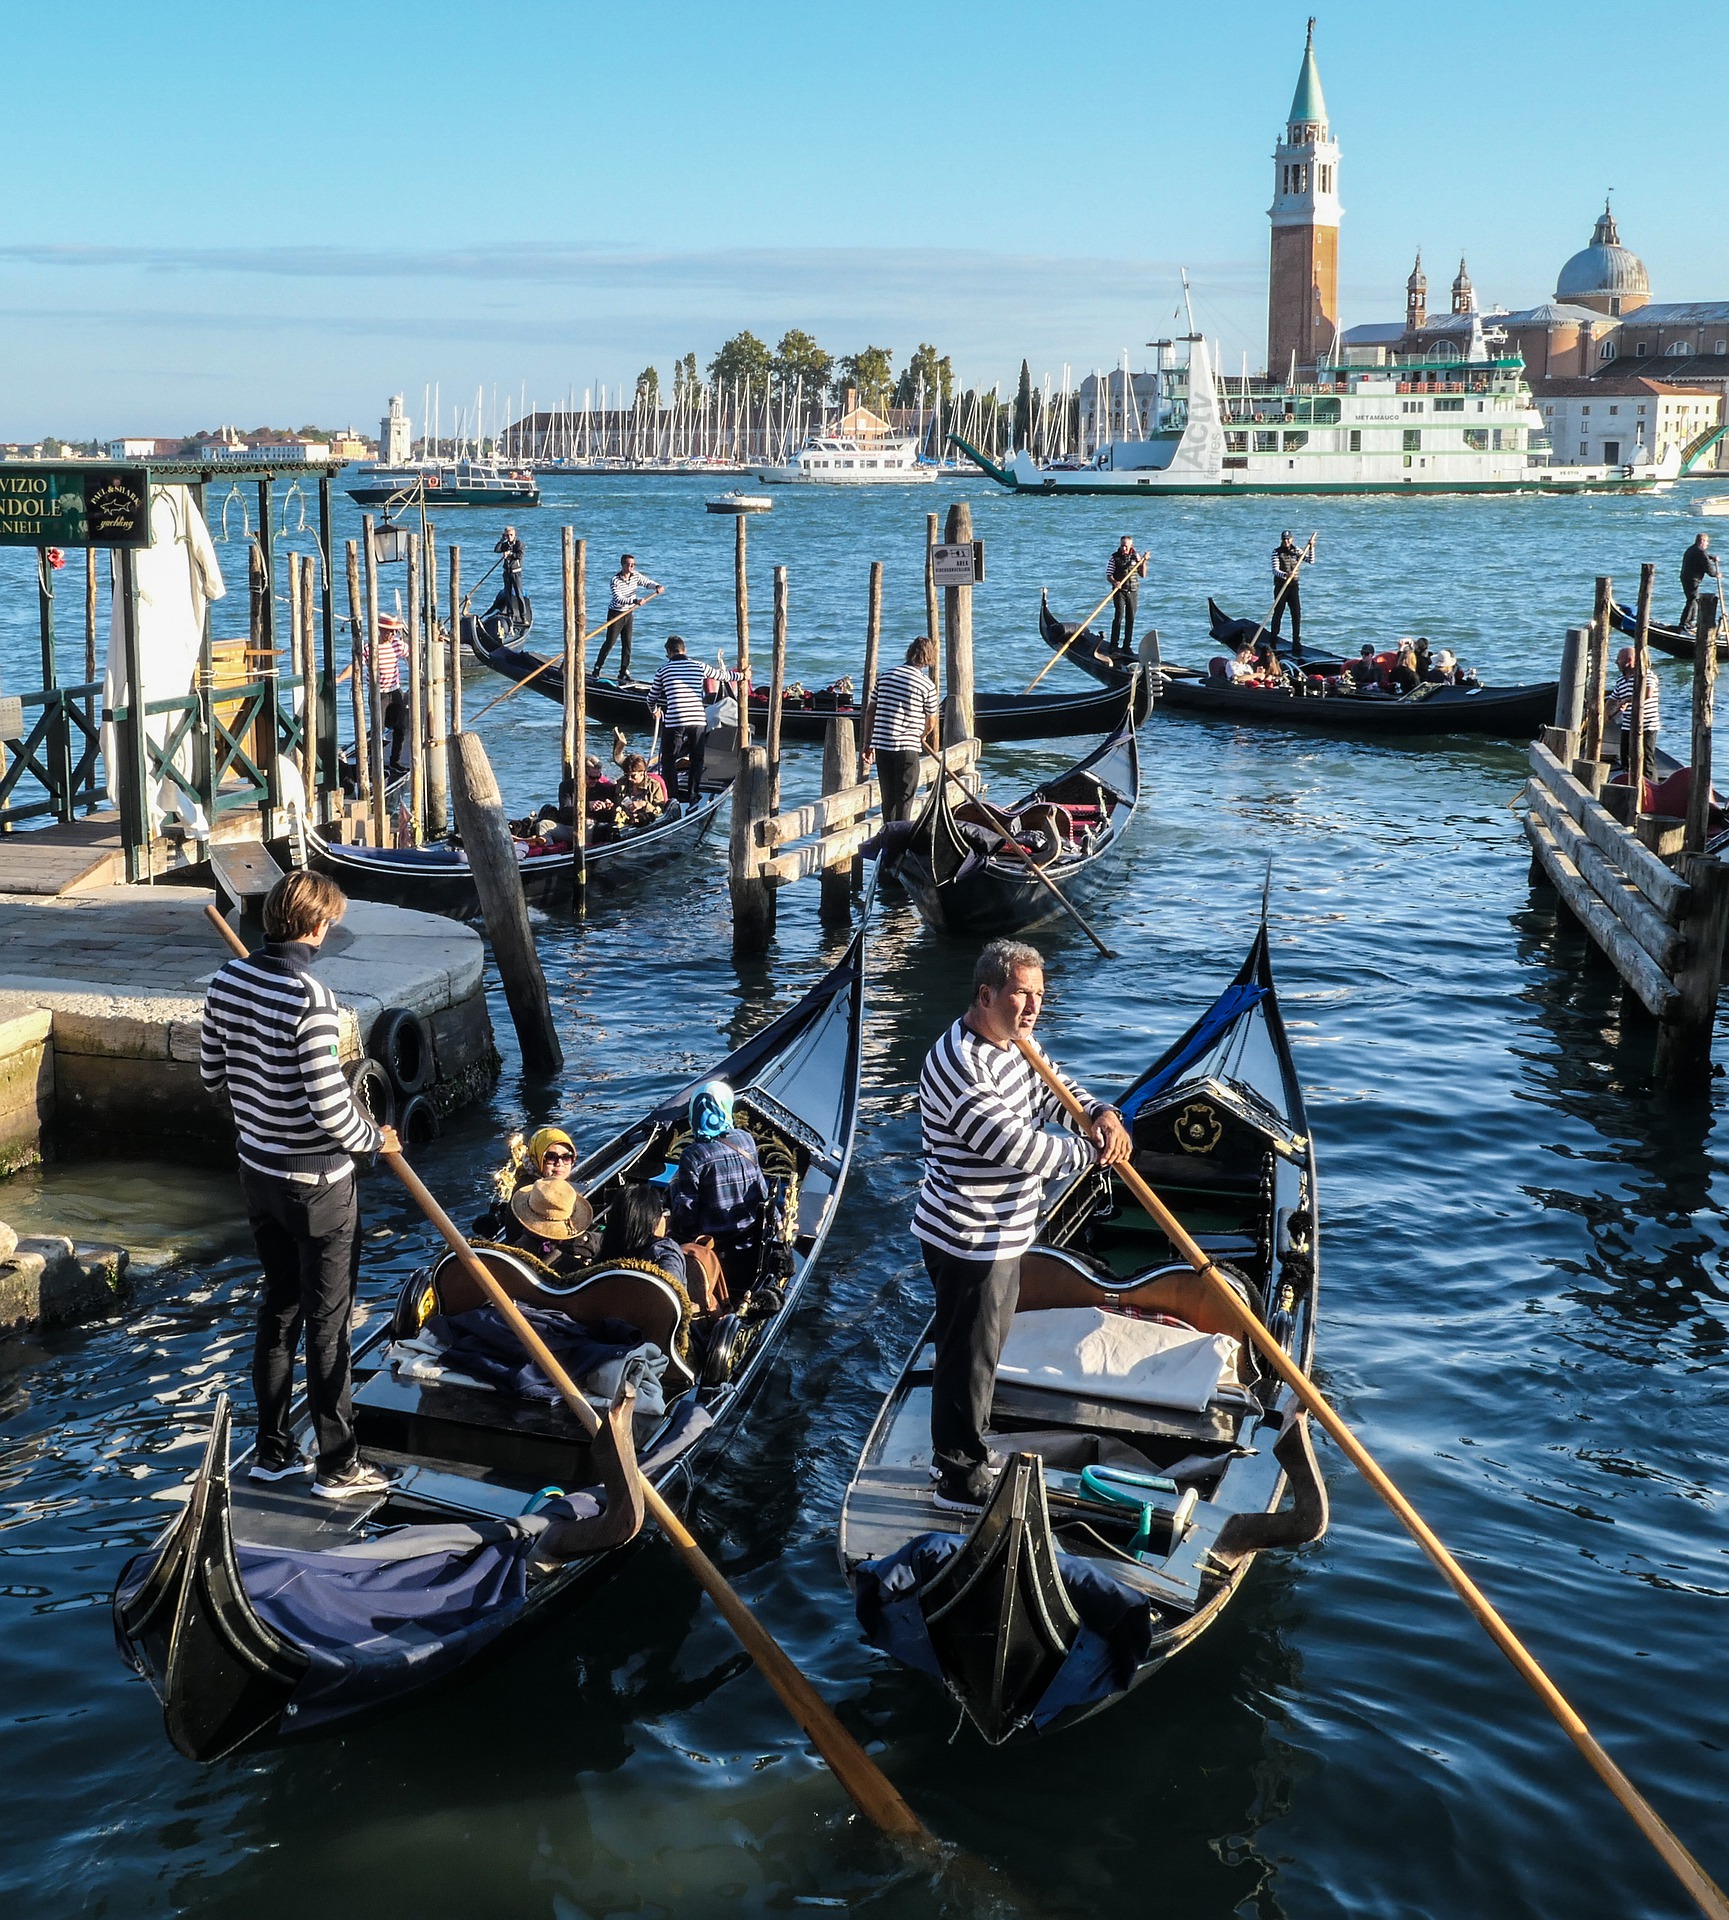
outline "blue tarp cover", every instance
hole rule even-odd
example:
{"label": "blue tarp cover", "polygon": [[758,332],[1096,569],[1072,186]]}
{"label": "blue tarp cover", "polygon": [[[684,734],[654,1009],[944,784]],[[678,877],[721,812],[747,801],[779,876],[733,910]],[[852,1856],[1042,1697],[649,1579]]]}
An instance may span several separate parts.
{"label": "blue tarp cover", "polygon": [[[524,1350],[521,1341],[497,1309],[489,1304],[455,1316],[433,1315],[426,1322],[421,1332],[440,1347],[444,1361],[452,1368],[515,1398],[548,1403],[560,1402],[559,1392]],[[524,1305],[521,1311],[572,1379],[578,1381],[643,1344],[641,1332],[623,1320],[609,1319],[585,1326],[561,1312]]]}
{"label": "blue tarp cover", "polygon": [[[1100,1703],[1127,1689],[1150,1647],[1156,1610],[1144,1595],[1089,1558],[1058,1554],[1058,1566],[1082,1625],[1068,1656],[1032,1713],[1032,1725],[1040,1730],[1071,1709]],[[961,1535],[928,1532],[915,1537],[895,1553],[859,1566],[854,1575],[856,1613],[869,1643],[905,1664],[940,1679],[944,1676],[929,1637],[919,1599],[920,1591],[963,1544]]]}
{"label": "blue tarp cover", "polygon": [[1212,1048],[1223,1034],[1235,1021],[1265,998],[1267,990],[1255,982],[1235,984],[1223,993],[1204,1017],[1187,1043],[1159,1070],[1131,1092],[1118,1106],[1125,1124],[1129,1123],[1144,1103],[1178,1081],[1191,1065]]}

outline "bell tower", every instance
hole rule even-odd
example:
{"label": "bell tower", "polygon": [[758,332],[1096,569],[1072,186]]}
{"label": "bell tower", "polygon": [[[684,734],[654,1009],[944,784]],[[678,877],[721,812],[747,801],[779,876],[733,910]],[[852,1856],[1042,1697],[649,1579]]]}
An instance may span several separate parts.
{"label": "bell tower", "polygon": [[1465,261],[1462,256],[1459,269],[1452,288],[1452,314],[1465,315],[1476,311],[1476,299],[1473,285],[1469,277]]}
{"label": "bell tower", "polygon": [[1275,149],[1275,200],[1269,212],[1272,227],[1269,296],[1268,372],[1275,379],[1287,377],[1293,362],[1300,372],[1311,370],[1332,352],[1338,328],[1337,279],[1339,221],[1342,215],[1337,188],[1339,146],[1332,138],[1313,49],[1314,18],[1310,18],[1304,55],[1283,141]]}
{"label": "bell tower", "polygon": [[1408,333],[1415,334],[1421,333],[1427,327],[1427,307],[1426,303],[1427,283],[1423,271],[1419,249],[1407,286],[1406,328]]}

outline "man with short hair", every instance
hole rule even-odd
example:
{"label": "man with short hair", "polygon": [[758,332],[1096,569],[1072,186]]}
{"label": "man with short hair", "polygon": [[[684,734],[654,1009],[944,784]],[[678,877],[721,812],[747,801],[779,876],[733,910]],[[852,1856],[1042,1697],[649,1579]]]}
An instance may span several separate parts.
{"label": "man with short hair", "polygon": [[1036,1237],[1045,1183],[1095,1165],[1117,1166],[1128,1158],[1131,1140],[1118,1112],[1064,1080],[1091,1118],[1086,1138],[1076,1135],[1071,1118],[1020,1051],[1016,1037],[1031,1042],[1044,995],[1043,956],[1026,944],[1001,938],[986,945],[975,967],[973,1002],[927,1054],[919,1081],[919,1099],[925,1168],[913,1224],[936,1295],[931,1416],[936,1506],[961,1513],[983,1509],[991,1486],[985,1438],[997,1370],[1018,1299],[1021,1259]]}
{"label": "man with short hair", "polygon": [[1297,548],[1292,531],[1282,530],[1280,541],[1271,555],[1275,594],[1271,631],[1275,644],[1280,636],[1282,623],[1287,610],[1290,616],[1292,649],[1299,659],[1302,655],[1301,625],[1300,570],[1304,564],[1312,562],[1314,543],[1312,538],[1306,550]]}
{"label": "man with short hair", "polygon": [[1680,567],[1680,578],[1685,598],[1678,624],[1680,631],[1691,632],[1696,618],[1698,596],[1706,579],[1720,580],[1720,562],[1709,550],[1709,535],[1701,531],[1685,552]]}
{"label": "man with short hair", "polygon": [[[670,634],[665,643],[666,659],[656,674],[648,695],[648,708],[662,717],[661,752],[662,779],[669,797],[686,799],[693,803],[700,799],[707,730],[705,691],[708,671],[703,663],[689,659],[684,639]],[[681,757],[687,761],[688,790],[680,796],[676,770]]]}
{"label": "man with short hair", "polygon": [[1132,653],[1140,581],[1145,577],[1150,556],[1137,553],[1131,535],[1125,534],[1107,562],[1107,577],[1114,587],[1110,646],[1113,653]]}
{"label": "man with short hair", "polygon": [[[1619,763],[1623,768],[1629,766],[1635,690],[1637,686],[1635,671],[1635,649],[1625,645],[1617,654],[1618,678],[1609,701],[1610,717],[1619,730]],[[1660,682],[1655,670],[1647,661],[1642,716],[1645,745],[1644,766],[1649,776],[1652,748],[1660,729]]]}
{"label": "man with short hair", "polygon": [[904,662],[881,673],[866,703],[863,721],[865,743],[863,757],[867,769],[875,758],[884,824],[910,819],[921,751],[937,752],[939,701],[934,679],[937,651],[931,638],[921,635],[907,649]]}
{"label": "man with short hair", "polygon": [[636,570],[634,555],[627,552],[621,555],[620,570],[610,581],[607,631],[593,664],[592,673],[598,678],[616,638],[620,646],[619,685],[631,681],[631,658],[635,609],[646,601],[658,596],[665,588]]}
{"label": "man with short hair", "polygon": [[204,1087],[230,1102],[238,1134],[241,1185],[263,1273],[252,1366],[259,1432],[251,1478],[275,1483],[310,1471],[295,1443],[291,1414],[294,1361],[304,1327],[308,1405],[318,1453],[313,1493],[332,1500],[381,1496],[392,1483],[360,1459],[351,1414],[350,1322],[358,1273],[361,1222],[355,1188],[354,1155],[401,1151],[395,1131],[379,1127],[358,1107],[341,1068],[338,1002],[311,969],[321,945],[346,908],[345,895],[328,877],[304,870],[284,877],[271,891],[264,905],[265,944],[261,952],[228,961],[211,981],[203,1011],[200,1066]]}

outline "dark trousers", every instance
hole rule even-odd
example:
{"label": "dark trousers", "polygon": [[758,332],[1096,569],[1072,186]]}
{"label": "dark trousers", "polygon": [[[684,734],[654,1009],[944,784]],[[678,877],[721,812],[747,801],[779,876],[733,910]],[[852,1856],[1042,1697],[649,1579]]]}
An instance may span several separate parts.
{"label": "dark trousers", "polygon": [[[661,752],[662,778],[670,798],[686,798],[693,802],[700,798],[707,733],[706,726],[665,726],[662,733]],[[681,796],[676,770],[679,758],[687,758],[687,789]]]}
{"label": "dark trousers", "polygon": [[241,1168],[241,1185],[264,1276],[259,1298],[252,1378],[258,1411],[258,1450],[261,1460],[277,1464],[294,1456],[291,1409],[295,1357],[304,1330],[308,1400],[321,1475],[341,1474],[358,1457],[351,1412],[350,1320],[358,1273],[361,1224],[354,1176],[313,1187]]}
{"label": "dark trousers", "polygon": [[1677,625],[1680,631],[1692,631],[1697,613],[1697,602],[1702,582],[1695,582],[1690,585],[1684,584],[1684,604]]}
{"label": "dark trousers", "polygon": [[1296,574],[1283,578],[1275,577],[1276,599],[1270,630],[1275,641],[1279,638],[1284,614],[1289,610],[1293,646],[1301,645],[1301,618],[1300,583]]}
{"label": "dark trousers", "polygon": [[[1648,782],[1655,779],[1652,766],[1652,758],[1657,742],[1657,729],[1647,729],[1645,734],[1644,777]],[[1618,765],[1625,770],[1630,764],[1631,728],[1624,728],[1619,731]]]}
{"label": "dark trousers", "polygon": [[1113,650],[1132,651],[1134,631],[1138,608],[1138,586],[1118,586],[1113,596],[1113,608],[1110,641]]}
{"label": "dark trousers", "polygon": [[921,1242],[925,1264],[937,1297],[934,1325],[935,1367],[932,1384],[931,1423],[934,1463],[945,1478],[962,1479],[988,1462],[984,1434],[992,1405],[997,1365],[1011,1326],[1019,1292],[1021,1259],[963,1260]]}
{"label": "dark trousers", "polygon": [[880,791],[884,824],[911,818],[913,800],[916,793],[920,755],[919,750],[878,749],[876,753],[876,773]]}
{"label": "dark trousers", "polygon": [[514,568],[507,565],[504,572],[502,592],[500,597],[507,619],[519,627],[525,625],[527,620],[527,609],[523,594],[520,568]]}
{"label": "dark trousers", "polygon": [[406,694],[399,688],[388,691],[383,695],[382,724],[390,736],[388,771],[402,770],[404,742],[410,726],[410,713]]}
{"label": "dark trousers", "polygon": [[630,679],[634,620],[634,612],[628,612],[620,616],[604,637],[593,664],[592,673],[599,676],[615,640],[619,642],[620,652],[619,679],[621,683]]}

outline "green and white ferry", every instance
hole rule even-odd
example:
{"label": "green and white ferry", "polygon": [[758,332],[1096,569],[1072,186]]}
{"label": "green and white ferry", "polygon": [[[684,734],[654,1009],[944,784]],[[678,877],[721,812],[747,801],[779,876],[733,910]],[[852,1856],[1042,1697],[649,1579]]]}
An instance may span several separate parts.
{"label": "green and white ferry", "polygon": [[1024,448],[1004,467],[957,438],[951,442],[1001,485],[1018,492],[1041,494],[1202,494],[1443,492],[1648,492],[1677,478],[1680,455],[1642,466],[1567,466],[1552,463],[1548,436],[1525,377],[1522,357],[1497,353],[1478,323],[1461,359],[1415,359],[1377,366],[1323,367],[1313,382],[1231,381],[1218,377],[1204,337],[1188,335],[1188,365],[1160,368],[1145,435],[1106,442],[1087,461],[1040,461]]}

